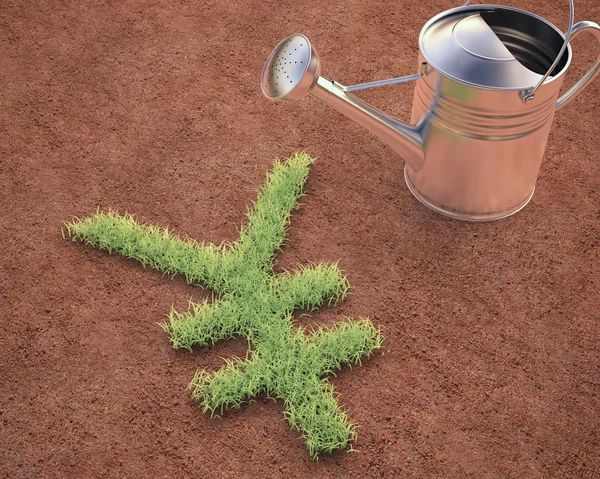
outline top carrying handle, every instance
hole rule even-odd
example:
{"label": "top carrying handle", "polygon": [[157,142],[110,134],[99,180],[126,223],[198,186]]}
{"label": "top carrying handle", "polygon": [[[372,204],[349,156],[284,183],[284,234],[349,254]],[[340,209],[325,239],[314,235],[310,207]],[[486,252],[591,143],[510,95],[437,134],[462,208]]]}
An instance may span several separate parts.
{"label": "top carrying handle", "polygon": [[[574,19],[574,4],[573,0],[569,0],[570,8],[570,13],[569,26],[566,33],[563,45],[553,63],[545,74],[535,86],[520,92],[521,99],[525,103],[533,99],[537,90],[545,81],[557,65],[562,57],[563,54],[567,48],[572,34]],[[467,0],[463,6],[469,6],[472,0]]]}

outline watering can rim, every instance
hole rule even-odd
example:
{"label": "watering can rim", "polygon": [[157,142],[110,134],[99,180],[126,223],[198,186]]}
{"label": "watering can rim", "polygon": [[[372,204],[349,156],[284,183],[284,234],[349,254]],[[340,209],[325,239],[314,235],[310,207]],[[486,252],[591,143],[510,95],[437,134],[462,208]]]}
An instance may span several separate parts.
{"label": "watering can rim", "polygon": [[[424,46],[424,36],[431,27],[442,19],[456,13],[473,11],[474,13],[493,10],[504,10],[518,12],[529,16],[544,23],[553,29],[564,41],[565,35],[559,28],[549,21],[542,17],[526,10],[507,6],[491,4],[478,4],[457,7],[441,12],[428,20],[422,28],[419,35],[419,50],[427,63],[433,68],[444,76],[464,85],[484,90],[499,91],[519,91],[534,85],[508,86],[503,86],[483,85],[458,77],[447,72],[429,57]],[[566,50],[567,58],[566,63],[557,75],[549,76],[540,87],[547,86],[555,81],[559,81],[566,73],[570,66],[572,58],[572,48],[569,42]]]}

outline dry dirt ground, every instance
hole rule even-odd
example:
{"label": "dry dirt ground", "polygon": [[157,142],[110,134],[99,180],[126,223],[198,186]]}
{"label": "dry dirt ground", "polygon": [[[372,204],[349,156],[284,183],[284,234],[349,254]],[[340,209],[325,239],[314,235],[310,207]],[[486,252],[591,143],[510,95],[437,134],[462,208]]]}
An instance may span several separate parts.
{"label": "dry dirt ground", "polygon": [[[450,1],[181,1],[0,1],[0,475],[9,478],[229,477],[588,478],[599,477],[600,433],[600,230],[599,79],[556,116],[533,200],[522,212],[504,221],[476,224],[449,220],[426,209],[411,196],[402,178],[402,159],[367,132],[311,98],[292,105],[269,102],[260,93],[259,78],[264,60],[277,42],[291,33],[304,32],[320,52],[324,75],[346,84],[415,73],[419,30],[430,17],[459,3]],[[311,462],[302,440],[283,419],[283,405],[264,398],[214,420],[202,414],[186,387],[197,368],[217,369],[226,357],[245,354],[247,345],[238,339],[190,352],[174,351],[159,326],[172,305],[183,311],[190,298],[197,300],[210,294],[124,259],[65,240],[60,233],[63,221],[114,208],[205,242],[232,241],[275,156],[285,158],[301,148],[318,157],[279,261],[282,269],[309,262],[336,261],[349,277],[353,294],[339,306],[315,312],[307,322],[332,323],[342,317],[370,317],[386,334],[383,352],[331,379],[351,420],[361,425],[354,453],[338,452]],[[368,91],[361,96],[387,112],[408,120],[413,85],[408,84]],[[565,29],[568,15],[567,0],[502,2],[535,12]],[[574,40],[574,61],[566,83],[571,84],[589,67],[600,49],[590,35]],[[576,0],[576,19],[600,20],[598,0]]]}

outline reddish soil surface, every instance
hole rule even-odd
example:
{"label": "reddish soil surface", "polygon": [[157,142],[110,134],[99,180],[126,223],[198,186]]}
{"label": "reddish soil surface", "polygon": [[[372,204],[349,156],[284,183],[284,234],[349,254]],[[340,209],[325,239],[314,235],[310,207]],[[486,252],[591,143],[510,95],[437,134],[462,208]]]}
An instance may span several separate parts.
{"label": "reddish soil surface", "polygon": [[[324,75],[348,84],[415,72],[419,29],[432,16],[460,3],[447,1],[312,1],[107,2],[3,0],[0,10],[0,211],[0,475],[7,478],[74,477],[224,477],[599,478],[600,431],[600,203],[599,80],[557,115],[533,200],[521,213],[502,221],[476,225],[447,219],[418,204],[404,184],[401,159],[377,139],[324,105],[308,99],[292,105],[266,101],[259,90],[260,69],[273,46],[289,33],[304,32],[320,51]],[[205,242],[232,241],[275,156],[285,158],[300,148],[318,157],[280,259],[282,269],[302,263],[339,260],[351,283],[353,294],[339,306],[314,312],[309,322],[332,323],[343,317],[368,316],[385,331],[384,349],[359,368],[345,369],[332,380],[349,417],[361,426],[354,453],[338,452],[311,462],[302,439],[284,422],[282,403],[262,398],[217,420],[204,416],[186,388],[197,368],[219,369],[225,356],[244,355],[247,345],[240,339],[188,352],[173,350],[159,326],[172,305],[183,310],[188,300],[210,294],[128,260],[62,239],[62,222],[113,207]],[[412,84],[371,90],[360,96],[400,118],[409,118]],[[502,2],[534,11],[564,28],[568,17],[566,0]],[[599,50],[589,35],[573,41],[575,59],[566,83],[571,84],[589,67]],[[576,0],[576,19],[600,20],[597,0]]]}

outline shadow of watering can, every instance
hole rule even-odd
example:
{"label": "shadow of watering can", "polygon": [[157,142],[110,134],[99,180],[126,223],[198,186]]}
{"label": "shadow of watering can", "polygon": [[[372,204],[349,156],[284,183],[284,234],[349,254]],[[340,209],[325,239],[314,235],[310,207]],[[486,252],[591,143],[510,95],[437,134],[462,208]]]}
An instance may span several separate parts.
{"label": "shadow of watering can", "polygon": [[[378,136],[405,159],[405,178],[411,192],[423,203],[438,212],[454,218],[475,221],[499,219],[515,213],[524,207],[532,197],[555,111],[564,106],[594,78],[600,69],[600,57],[583,78],[558,99],[559,92],[573,55],[568,41],[583,31],[593,33],[600,42],[600,27],[595,22],[585,21],[573,25],[574,7],[570,0],[570,21],[566,35],[543,18],[522,10],[494,5],[469,6],[470,0],[464,6],[441,13],[426,23],[419,36],[419,72],[411,76],[348,86],[320,77],[319,56],[304,35],[293,35],[283,40],[269,56],[262,72],[261,85],[264,95],[271,100],[294,101],[310,95],[326,103]],[[353,96],[350,92],[415,80],[411,125],[393,118]]]}

